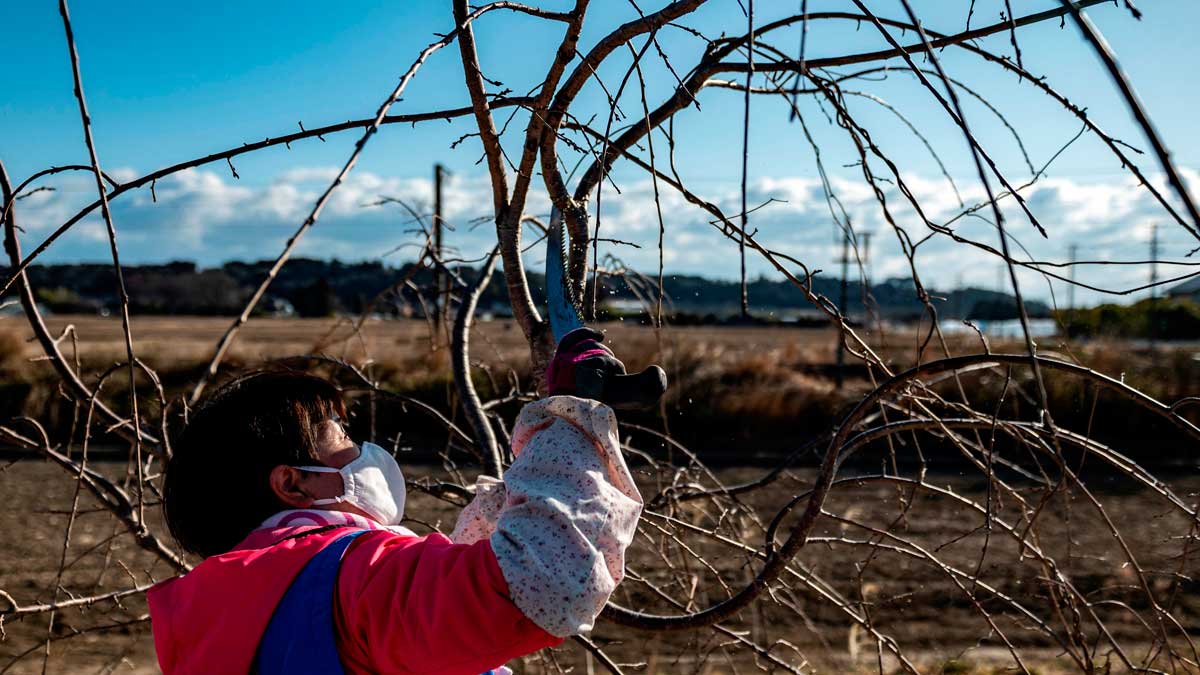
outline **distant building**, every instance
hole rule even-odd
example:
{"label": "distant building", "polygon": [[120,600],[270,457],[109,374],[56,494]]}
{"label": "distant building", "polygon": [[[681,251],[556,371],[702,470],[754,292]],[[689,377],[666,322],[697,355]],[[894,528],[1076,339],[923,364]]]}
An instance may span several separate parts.
{"label": "distant building", "polygon": [[[8,317],[25,316],[24,307],[20,302],[13,300],[0,303],[0,316]],[[37,303],[36,306],[39,313],[43,316],[48,316],[52,313],[49,308],[41,303]]]}
{"label": "distant building", "polygon": [[645,305],[638,299],[634,298],[628,298],[614,297],[610,296],[601,300],[599,303],[600,307],[618,315],[644,312],[646,309]]}
{"label": "distant building", "polygon": [[1193,277],[1169,289],[1167,292],[1168,297],[1175,299],[1187,299],[1200,304],[1200,277]]}
{"label": "distant building", "polygon": [[286,299],[278,297],[267,297],[265,304],[265,310],[268,315],[276,317],[293,317],[297,314],[295,308],[291,302]]}
{"label": "distant building", "polygon": [[512,318],[513,314],[511,306],[508,302],[502,301],[494,301],[479,311],[484,314],[489,314],[494,318],[498,317],[503,318]]}

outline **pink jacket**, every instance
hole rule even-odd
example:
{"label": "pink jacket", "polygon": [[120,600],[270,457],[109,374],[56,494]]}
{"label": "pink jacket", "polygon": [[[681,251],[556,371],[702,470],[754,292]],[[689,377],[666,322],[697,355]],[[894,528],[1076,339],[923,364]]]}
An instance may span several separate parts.
{"label": "pink jacket", "polygon": [[[347,552],[339,572],[335,615],[338,648],[348,673],[400,672],[477,675],[518,656],[562,642],[528,620],[508,597],[508,588],[488,541],[468,546],[456,545],[440,534],[412,538],[383,530],[358,538]],[[339,529],[291,539],[284,539],[314,527],[256,530],[232,552],[208,558],[191,572],[154,587],[148,594],[160,667],[168,674],[248,673],[260,639],[275,608],[293,578],[315,553],[348,530]]]}
{"label": "pink jacket", "polygon": [[[623,575],[623,553],[635,534],[641,499],[618,449],[612,412],[597,402],[555,396],[525,407],[513,432],[515,458],[503,482],[481,479],[475,500],[462,512],[452,540],[440,534],[418,536],[384,529],[361,536],[350,545],[339,570],[334,612],[338,651],[348,673],[404,673],[477,675],[515,658],[561,642],[564,636],[586,631]],[[299,513],[273,517],[230,552],[205,559],[188,574],[159,583],[148,594],[159,667],[167,674],[248,673],[261,638],[279,601],[308,559],[349,529],[323,530]]]}

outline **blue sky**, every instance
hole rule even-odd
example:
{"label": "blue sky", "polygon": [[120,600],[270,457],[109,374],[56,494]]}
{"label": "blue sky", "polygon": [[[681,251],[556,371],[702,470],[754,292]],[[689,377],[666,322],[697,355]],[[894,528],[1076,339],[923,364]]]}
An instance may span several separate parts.
{"label": "blue sky", "polygon": [[[127,178],[188,158],[297,129],[370,116],[418,51],[452,25],[447,2],[100,3],[88,0],[71,8],[100,158],[106,169]],[[187,258],[205,263],[273,256],[310,206],[326,175],[344,161],[357,137],[353,132],[235,159],[239,181],[220,163],[159,184],[157,205],[143,189],[113,203],[125,259],[135,263]],[[387,128],[372,141],[350,184],[301,247],[305,255],[369,260],[413,240],[399,211],[362,206],[387,192],[426,203],[432,162],[443,162],[453,171],[449,209],[460,225],[450,240],[470,256],[487,247],[488,227],[469,227],[490,208],[477,139],[449,146],[472,128],[466,120]],[[1050,241],[1037,241],[1028,222],[1011,213],[1013,233],[1039,258],[1063,258],[1069,244],[1081,246],[1081,256],[1118,259],[1144,249],[1151,222],[1163,222],[1162,238],[1168,257],[1186,253],[1190,239],[1135,188],[1102,144],[1085,136],[1065,150],[1027,196],[1051,231]],[[0,73],[0,157],[16,181],[45,166],[86,161],[56,1],[13,0],[4,7],[5,38],[0,47],[5,63],[22,65]],[[1194,133],[1192,114],[1200,100],[1190,73],[1200,51],[1194,41],[1200,6],[1186,0],[1142,2],[1145,19],[1137,23],[1123,8],[1107,3],[1089,10],[1121,59],[1181,167],[1200,168],[1200,138]],[[778,98],[753,102],[751,201],[779,200],[750,217],[764,239],[815,267],[830,270],[838,252],[810,148]],[[1097,60],[1072,25],[1049,21],[1019,33],[1024,64],[1081,106],[1111,134],[1141,148],[1147,147]],[[732,212],[738,211],[742,102],[740,93],[710,89],[701,94],[701,111],[687,110],[676,117],[677,165],[691,187]],[[1034,164],[1040,166],[1080,130],[1077,122],[1027,85],[959,49],[941,53],[948,72],[983,93],[1017,128]],[[562,27],[505,12],[493,12],[475,27],[485,74],[521,94],[539,83]],[[863,184],[847,137],[810,98],[801,107],[836,183],[859,228],[877,232],[873,276],[905,273],[906,265]],[[884,80],[845,85],[886,100],[923,130],[962,192],[969,196],[979,188],[962,139],[914,78],[897,71]],[[927,150],[892,113],[867,99],[851,97],[852,109],[940,215],[953,213],[949,188]],[[667,211],[668,270],[730,277],[736,274],[736,254],[700,213],[674,201]],[[645,175],[619,164],[613,176],[622,193],[604,192],[602,220],[611,236],[652,246],[658,228]],[[465,104],[457,47],[435,53],[392,112],[417,112]],[[935,240],[919,255],[922,276],[941,284],[996,285],[998,262]],[[94,195],[84,175],[48,180],[56,190],[21,201],[28,246]],[[1029,173],[1016,142],[991,112],[964,94],[972,125],[1011,180],[1023,182]],[[810,29],[808,54],[818,56],[877,49],[885,44],[870,25],[824,21]],[[712,0],[684,23],[711,36],[744,31],[745,20],[737,0]],[[108,248],[93,219],[48,252],[47,261],[105,260]],[[615,26],[637,15],[625,0],[594,0],[580,45],[585,50]],[[962,31],[968,3],[934,0],[919,4],[926,26],[944,32]],[[677,71],[685,72],[701,54],[702,42],[680,30],[667,30],[659,38]],[[669,95],[674,76],[655,58],[645,68],[650,106]],[[592,83],[572,111],[602,127],[606,110],[604,90]],[[1128,288],[1144,271],[1098,268],[1080,276]],[[654,250],[616,247],[611,251],[636,268],[658,265]],[[976,0],[973,27],[998,20],[1004,0]],[[618,54],[598,73],[611,91],[630,64],[627,54]],[[798,2],[760,2],[760,21],[794,12]],[[903,18],[898,1],[879,0],[869,5],[884,17]],[[641,111],[638,89],[630,86],[620,105],[628,116]],[[795,31],[771,37],[771,43],[794,54],[800,35]],[[515,118],[508,139],[509,154],[517,154],[525,118]],[[1013,3],[1021,15],[1057,5],[1055,0]],[[1006,34],[979,43],[994,52],[1012,54]],[[811,0],[811,10],[849,10],[849,2]],[[970,236],[995,244],[986,224],[963,226]],[[528,208],[536,214],[549,209],[539,191]],[[399,263],[407,255],[403,248],[386,259]],[[1145,156],[1140,163],[1152,175],[1157,167]],[[769,271],[764,263],[751,261],[755,273]],[[568,2],[538,3],[561,10]]]}

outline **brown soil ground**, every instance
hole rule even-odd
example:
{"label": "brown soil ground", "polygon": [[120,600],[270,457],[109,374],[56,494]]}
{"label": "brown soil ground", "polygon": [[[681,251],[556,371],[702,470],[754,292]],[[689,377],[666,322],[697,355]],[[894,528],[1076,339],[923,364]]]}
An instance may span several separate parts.
{"label": "brown soil ground", "polygon": [[[857,609],[868,608],[875,630],[894,639],[922,672],[985,673],[1014,672],[1013,659],[964,592],[942,568],[918,557],[846,543],[871,538],[855,526],[826,518],[798,559],[807,573],[819,577]],[[981,564],[982,517],[945,496],[915,495],[880,482],[848,484],[833,494],[825,509],[849,520],[890,531],[935,556],[940,564],[963,570],[981,569],[980,578],[1063,632],[1048,603],[1042,568],[1018,554],[1014,539],[995,527]],[[51,628],[46,614],[6,622],[0,649],[0,672],[45,673],[157,672],[143,598],[136,596],[58,613]],[[62,552],[64,528],[74,491],[73,481],[54,465],[24,460],[0,472],[0,493],[7,508],[0,513],[0,587],[24,605],[49,600]],[[1147,616],[1132,570],[1093,510],[1079,494],[1067,493],[1048,500],[1032,540],[1057,561],[1081,591],[1114,603],[1099,610],[1109,628],[1135,660],[1144,656],[1148,633],[1133,612]],[[793,580],[790,587],[726,624],[773,648],[773,655],[808,672],[879,672],[875,642],[827,600]],[[1200,601],[1195,584],[1173,585],[1177,573],[1194,576],[1200,569],[1195,553],[1183,558],[1188,520],[1150,491],[1111,484],[1094,492],[1136,556],[1161,604],[1171,601],[1182,630],[1200,639]],[[722,673],[754,671],[752,656],[729,648],[729,638],[708,630],[652,635],[600,624],[592,637],[630,673]],[[109,540],[116,529],[108,514],[90,512],[91,501],[83,497],[61,586],[72,594],[106,592],[167,577],[170,571],[123,536]],[[680,558],[647,539],[635,544],[629,568],[700,608],[723,597],[722,583],[737,587],[748,579],[747,558],[735,549],[684,533],[680,538],[711,563],[669,578],[666,560],[678,567]],[[1076,672],[1057,647],[985,592],[982,603],[1034,673]],[[746,505],[766,520],[811,480],[812,471],[800,470],[745,498]],[[415,530],[451,529],[456,509],[423,494],[411,493],[409,510]],[[604,672],[570,642],[529,661],[526,672],[548,672],[550,660],[579,672]],[[963,476],[934,474],[926,482],[985,505],[987,497],[982,483]],[[626,581],[615,598],[623,604],[665,614],[675,611],[635,581]],[[762,469],[722,469],[716,477],[732,485],[761,475]],[[1200,479],[1193,475],[1169,481],[1180,495],[1196,495]],[[634,465],[648,499],[660,488],[643,465]],[[681,518],[701,525],[710,522],[699,509],[676,513]],[[883,672],[898,672],[895,657],[883,652]],[[752,547],[762,540],[749,526],[742,539]],[[106,463],[100,469],[118,475],[124,465]],[[432,467],[410,467],[412,479],[428,473]],[[1027,486],[1020,492],[1035,500],[1042,492]],[[1176,631],[1171,641],[1186,652],[1182,635]],[[1011,515],[997,498],[996,516]],[[91,633],[97,626],[130,624]],[[899,522],[900,504],[912,504]],[[646,525],[648,538],[659,531]]]}

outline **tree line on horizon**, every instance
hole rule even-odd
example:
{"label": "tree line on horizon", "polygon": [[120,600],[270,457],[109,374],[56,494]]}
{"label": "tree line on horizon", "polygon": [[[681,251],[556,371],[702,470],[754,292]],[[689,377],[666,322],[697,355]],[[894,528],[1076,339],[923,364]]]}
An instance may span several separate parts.
{"label": "tree line on horizon", "polygon": [[[430,305],[434,282],[432,270],[409,263],[393,267],[377,261],[347,263],[295,257],[284,266],[255,314],[316,317],[367,311],[391,317],[421,317]],[[232,261],[208,269],[188,261],[124,267],[131,313],[142,315],[237,315],[273,261],[252,262]],[[32,265],[27,271],[40,305],[56,313],[108,314],[119,306],[111,265],[95,263]],[[737,316],[740,293],[739,282],[692,275],[669,274],[663,278],[664,314],[677,323],[721,323]],[[917,320],[925,312],[910,279],[900,278],[869,285],[870,294],[865,296],[863,282],[850,280],[846,290],[848,314],[857,322],[873,317],[897,321]],[[748,292],[758,321],[824,324],[789,281],[760,278],[748,282]],[[1016,318],[1016,305],[1011,295],[978,287],[931,293],[943,319],[1003,320]],[[658,295],[651,278],[640,276],[632,283],[624,277],[603,277],[598,294],[600,318],[648,316],[654,309]],[[507,294],[502,277],[496,275],[485,288],[479,302],[480,311],[501,316],[508,315]],[[813,290],[836,301],[841,295],[841,280],[816,274],[812,280]],[[536,303],[544,304],[544,276],[529,271],[531,290]],[[1050,317],[1050,308],[1039,301],[1026,301],[1031,317]],[[479,269],[465,265],[454,269],[468,283],[478,277]],[[645,310],[639,309],[638,296],[644,300]]]}

